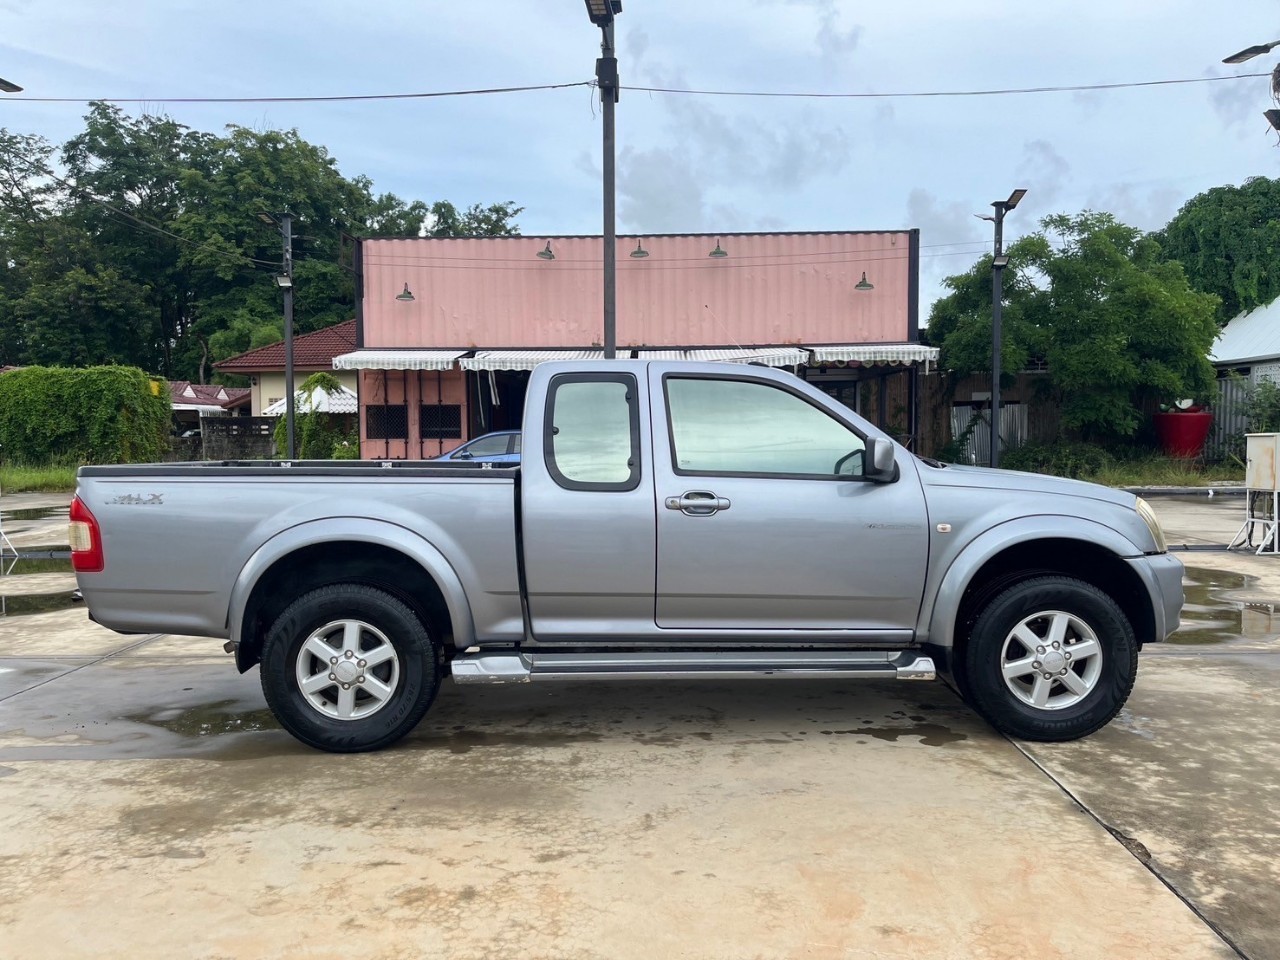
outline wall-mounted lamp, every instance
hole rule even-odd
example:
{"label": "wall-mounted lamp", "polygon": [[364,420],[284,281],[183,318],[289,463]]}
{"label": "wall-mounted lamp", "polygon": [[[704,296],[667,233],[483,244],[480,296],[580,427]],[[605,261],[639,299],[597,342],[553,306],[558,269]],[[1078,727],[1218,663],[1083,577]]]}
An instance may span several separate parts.
{"label": "wall-mounted lamp", "polygon": [[708,255],[709,258],[713,258],[720,259],[728,257],[729,255],[726,251],[722,249],[719,238],[717,238],[717,242],[715,247]]}
{"label": "wall-mounted lamp", "polygon": [[646,258],[649,256],[649,252],[643,248],[641,242],[638,240],[636,249],[629,254],[630,257],[637,259]]}
{"label": "wall-mounted lamp", "polygon": [[866,271],[862,272],[860,281],[854,285],[854,289],[858,291],[869,291],[874,289],[874,285],[868,281]]}
{"label": "wall-mounted lamp", "polygon": [[414,295],[410,290],[406,281],[403,291],[395,296],[395,300],[402,302],[412,302],[416,299]]}
{"label": "wall-mounted lamp", "polygon": [[548,241],[544,249],[536,253],[536,256],[541,259],[550,261],[556,259],[555,255],[552,249],[550,240]]}

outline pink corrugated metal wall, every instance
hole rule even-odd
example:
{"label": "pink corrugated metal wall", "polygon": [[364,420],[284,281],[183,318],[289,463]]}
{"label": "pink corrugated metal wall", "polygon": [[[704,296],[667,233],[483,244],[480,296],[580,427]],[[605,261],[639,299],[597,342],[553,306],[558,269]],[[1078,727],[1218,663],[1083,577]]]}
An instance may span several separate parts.
{"label": "pink corrugated metal wall", "polygon": [[[692,236],[639,237],[648,258],[631,258],[638,238],[618,238],[618,347],[902,342],[908,339],[909,232]],[[529,238],[363,240],[364,281],[364,346],[368,348],[423,347],[588,347],[601,341],[602,294],[601,241],[600,237]],[[415,298],[411,303],[396,300],[406,283]],[[707,257],[718,241],[728,256],[720,259]],[[874,290],[855,290],[864,272]],[[549,240],[555,260],[538,259]]]}

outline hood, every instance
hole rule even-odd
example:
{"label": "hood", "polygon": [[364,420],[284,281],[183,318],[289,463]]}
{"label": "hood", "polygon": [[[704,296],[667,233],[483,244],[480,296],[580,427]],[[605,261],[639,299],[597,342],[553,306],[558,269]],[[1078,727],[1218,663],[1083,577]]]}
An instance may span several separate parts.
{"label": "hood", "polygon": [[923,483],[928,486],[941,486],[1050,494],[1091,499],[1133,508],[1137,502],[1134,494],[1093,483],[1038,474],[964,465],[949,464],[940,468],[921,463],[918,469]]}

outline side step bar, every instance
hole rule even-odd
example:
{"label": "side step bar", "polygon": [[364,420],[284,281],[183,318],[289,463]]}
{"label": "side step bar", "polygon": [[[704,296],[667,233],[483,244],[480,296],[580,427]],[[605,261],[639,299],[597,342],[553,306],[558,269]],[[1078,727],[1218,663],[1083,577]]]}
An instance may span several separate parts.
{"label": "side step bar", "polygon": [[720,652],[534,653],[496,652],[461,655],[452,660],[452,676],[457,683],[520,683],[538,681],[685,679],[733,679],[766,678],[826,679],[867,678],[913,680],[934,680],[936,673],[933,660],[914,651],[801,651],[793,652]]}

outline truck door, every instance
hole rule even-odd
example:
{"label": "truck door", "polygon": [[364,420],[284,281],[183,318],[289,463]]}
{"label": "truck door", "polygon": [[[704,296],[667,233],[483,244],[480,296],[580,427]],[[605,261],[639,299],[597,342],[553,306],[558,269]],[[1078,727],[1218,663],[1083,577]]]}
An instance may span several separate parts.
{"label": "truck door", "polygon": [[[664,372],[656,365],[650,371],[650,396],[654,408],[657,548],[656,626],[675,630],[815,630],[826,640],[906,641],[911,637],[921,601],[928,551],[926,506],[915,468],[900,451],[896,482],[875,482],[864,475],[865,436],[856,429],[860,421],[803,386],[745,368],[729,373]],[[667,430],[661,430],[660,411],[665,407]]]}
{"label": "truck door", "polygon": [[643,363],[618,361],[609,364],[609,372],[536,372],[531,380],[530,403],[545,389],[545,403],[527,411],[522,470],[522,537],[529,611],[536,642],[615,639],[639,633],[652,633],[656,546],[648,402]]}

